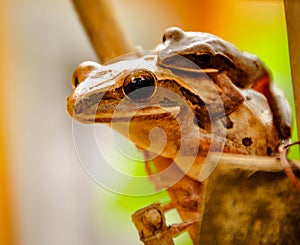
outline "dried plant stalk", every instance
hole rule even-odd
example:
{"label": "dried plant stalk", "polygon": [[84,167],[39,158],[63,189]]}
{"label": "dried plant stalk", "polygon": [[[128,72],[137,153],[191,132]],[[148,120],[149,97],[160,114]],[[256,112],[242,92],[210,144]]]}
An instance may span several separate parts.
{"label": "dried plant stalk", "polygon": [[300,45],[299,47],[300,39],[300,31],[299,33],[300,25],[300,0],[284,0],[285,11],[286,21],[288,36],[289,50],[291,67],[291,71],[293,84],[294,98],[296,110],[296,117],[298,132],[298,139],[300,139],[300,97],[298,96],[300,93],[300,75],[299,71],[300,67]]}
{"label": "dried plant stalk", "polygon": [[[226,167],[227,170],[238,169],[257,171],[274,172],[282,171],[283,167],[280,161],[280,158],[276,156],[268,157],[270,156],[244,155],[240,154],[222,153],[219,160],[219,165],[223,166],[221,167]],[[299,169],[300,165],[300,161],[298,160],[293,160],[293,164],[297,166]],[[211,156],[213,160],[214,155],[213,152]],[[219,157],[219,155],[215,153],[215,157]]]}
{"label": "dried plant stalk", "polygon": [[134,51],[134,48],[125,34],[122,30],[116,18],[111,5],[109,1],[105,0],[72,0],[83,25],[87,33],[95,51],[101,62],[104,63],[112,59],[124,54]]}

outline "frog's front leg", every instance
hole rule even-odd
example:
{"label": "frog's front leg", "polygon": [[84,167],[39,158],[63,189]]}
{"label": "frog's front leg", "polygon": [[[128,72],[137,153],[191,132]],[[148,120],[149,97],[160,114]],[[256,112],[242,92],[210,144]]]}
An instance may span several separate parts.
{"label": "frog's front leg", "polygon": [[[156,190],[159,190],[165,187],[171,199],[170,203],[166,204],[162,208],[165,212],[171,209],[176,209],[180,216],[183,222],[194,222],[187,229],[191,238],[195,244],[197,244],[201,221],[203,215],[204,203],[205,190],[206,186],[206,182],[201,182],[194,179],[184,174],[180,168],[174,163],[172,159],[158,156],[152,160],[155,168],[155,173],[151,172],[149,166],[147,166],[150,162],[146,161],[146,169],[150,180],[153,184]],[[172,164],[172,169],[166,173],[164,173],[165,169],[170,167]],[[156,173],[163,173],[159,175],[156,175]]]}
{"label": "frog's front leg", "polygon": [[291,136],[291,132],[292,120],[291,109],[287,100],[283,93],[271,79],[271,75],[268,69],[262,61],[255,55],[246,52],[237,51],[230,53],[226,53],[231,57],[234,62],[234,71],[231,72],[230,69],[225,69],[229,77],[237,87],[244,88],[250,87],[263,94],[267,99],[269,105],[273,114],[274,122],[280,137],[282,140],[284,142],[289,140]]}
{"label": "frog's front leg", "polygon": [[176,209],[180,216],[183,222],[190,221],[196,221],[188,230],[190,236],[194,244],[198,244],[201,222],[204,211],[204,202],[206,186],[206,182],[197,181],[193,179],[186,175],[175,184],[169,187],[167,191],[172,201],[171,202]]}
{"label": "frog's front leg", "polygon": [[287,143],[284,141],[289,141],[291,136],[292,118],[291,109],[287,100],[282,91],[278,88],[276,84],[270,80],[270,76],[265,76],[260,79],[254,84],[252,88],[261,93],[264,94],[267,99],[273,115],[275,125],[279,133],[280,138],[283,140],[283,143]]}

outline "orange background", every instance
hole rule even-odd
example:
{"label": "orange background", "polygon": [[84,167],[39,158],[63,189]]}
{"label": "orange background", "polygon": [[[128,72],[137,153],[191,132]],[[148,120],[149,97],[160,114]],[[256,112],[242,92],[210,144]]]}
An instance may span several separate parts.
{"label": "orange background", "polygon": [[[8,173],[7,169],[8,161],[8,155],[5,149],[7,149],[7,145],[5,143],[6,139],[6,135],[4,134],[7,121],[6,121],[4,116],[6,112],[5,107],[5,93],[6,93],[4,86],[0,91],[0,112],[1,116],[0,127],[0,238],[1,244],[5,244],[9,245],[13,244],[12,239],[11,215],[9,195],[9,190],[10,190]],[[5,81],[5,58],[7,54],[5,50],[5,39],[1,38],[0,43],[0,52],[1,56],[0,63],[0,83],[2,87],[3,81]],[[1,18],[0,25],[0,32],[4,36],[8,32]],[[2,14],[4,7],[3,1],[0,1],[0,13]]]}

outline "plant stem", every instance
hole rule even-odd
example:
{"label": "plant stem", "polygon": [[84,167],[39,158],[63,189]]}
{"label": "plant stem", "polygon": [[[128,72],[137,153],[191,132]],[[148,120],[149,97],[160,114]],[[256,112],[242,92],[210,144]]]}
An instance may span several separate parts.
{"label": "plant stem", "polygon": [[109,1],[105,0],[72,0],[77,12],[86,31],[88,35],[93,47],[102,64],[106,62],[121,55],[134,51],[134,49],[132,45],[120,26],[118,21],[115,15],[112,7]]}
{"label": "plant stem", "polygon": [[300,39],[300,31],[299,33],[300,25],[300,0],[284,0],[285,13],[288,36],[289,49],[291,68],[292,79],[293,85],[294,99],[296,111],[296,117],[298,132],[298,140],[300,140],[300,97],[298,96],[300,93],[300,75],[299,71],[300,67],[300,45],[299,47]]}

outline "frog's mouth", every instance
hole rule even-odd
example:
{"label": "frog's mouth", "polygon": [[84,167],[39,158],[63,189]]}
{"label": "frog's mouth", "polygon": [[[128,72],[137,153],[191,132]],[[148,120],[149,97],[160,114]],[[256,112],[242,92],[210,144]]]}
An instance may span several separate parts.
{"label": "frog's mouth", "polygon": [[[108,91],[105,93],[101,92],[80,98],[76,98],[73,94],[67,98],[67,103],[68,105],[67,110],[70,116],[76,120],[83,123],[107,123],[131,121],[133,119],[137,120],[156,119],[172,116],[176,117],[179,113],[181,109],[179,104],[167,99],[159,100],[155,97],[144,100],[133,101],[120,93],[119,95],[113,95],[117,97],[112,97],[112,93]],[[115,89],[114,94],[119,93]]]}
{"label": "frog's mouth", "polygon": [[[179,114],[180,110],[180,105],[167,106],[155,105],[151,106],[147,106],[139,107],[141,106],[117,105],[109,105],[100,102],[99,105],[91,106],[88,108],[83,104],[79,102],[75,103],[69,101],[69,105],[67,109],[71,117],[80,122],[85,123],[104,123],[125,122],[133,120],[142,120],[157,119],[162,118],[175,117]],[[68,100],[72,100],[69,97]]]}
{"label": "frog's mouth", "polygon": [[153,107],[144,108],[134,112],[135,111],[127,112],[120,112],[116,111],[113,113],[101,113],[101,117],[96,118],[96,122],[125,122],[133,120],[157,120],[161,118],[167,118],[176,116],[179,113],[180,109],[179,107],[171,107],[167,108],[157,107],[153,106]]}

